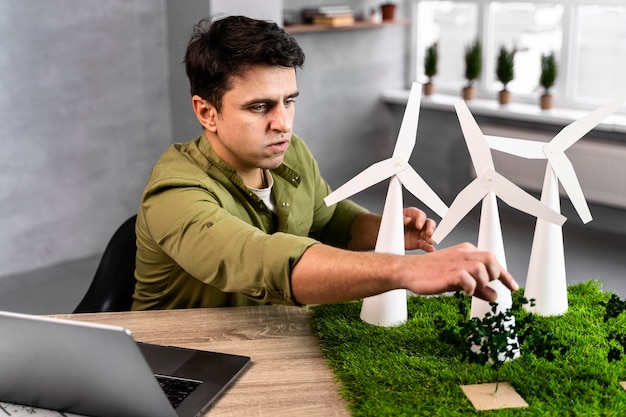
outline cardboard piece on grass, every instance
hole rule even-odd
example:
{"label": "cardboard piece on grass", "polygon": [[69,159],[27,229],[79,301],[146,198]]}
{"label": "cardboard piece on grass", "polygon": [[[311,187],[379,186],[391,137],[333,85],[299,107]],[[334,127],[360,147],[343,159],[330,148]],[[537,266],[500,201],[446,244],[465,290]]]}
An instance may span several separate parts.
{"label": "cardboard piece on grass", "polygon": [[620,384],[625,391],[626,389],[626,381],[620,381]]}
{"label": "cardboard piece on grass", "polygon": [[461,385],[461,389],[472,404],[476,410],[482,411],[509,408],[518,408],[529,407],[526,402],[507,382],[500,382],[498,388],[498,392],[495,394],[496,383],[464,385]]}

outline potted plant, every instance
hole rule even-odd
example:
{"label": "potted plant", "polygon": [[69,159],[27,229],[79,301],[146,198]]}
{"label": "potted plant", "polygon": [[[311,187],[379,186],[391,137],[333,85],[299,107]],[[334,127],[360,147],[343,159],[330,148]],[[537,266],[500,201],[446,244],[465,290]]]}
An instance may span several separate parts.
{"label": "potted plant", "polygon": [[387,2],[384,3],[380,5],[381,10],[382,20],[385,21],[393,21],[395,18],[395,14],[397,5],[393,2]]}
{"label": "potted plant", "polygon": [[429,46],[426,50],[426,54],[424,60],[424,72],[428,79],[427,83],[425,83],[423,88],[424,94],[428,96],[433,94],[435,90],[435,86],[433,82],[433,77],[437,74],[438,58],[438,54],[437,43],[435,42]]}
{"label": "potted plant", "polygon": [[511,100],[511,93],[507,88],[508,83],[514,79],[514,60],[516,52],[515,48],[510,51],[507,50],[505,46],[501,46],[496,64],[496,78],[502,83],[503,87],[501,91],[499,91],[499,103],[502,105],[508,105]]}
{"label": "potted plant", "polygon": [[467,83],[462,91],[464,100],[472,100],[476,95],[476,89],[475,82],[480,76],[482,68],[482,46],[480,40],[477,39],[465,48],[465,76]]}
{"label": "potted plant", "polygon": [[545,55],[541,54],[541,73],[539,82],[544,90],[540,98],[540,107],[544,110],[551,109],[554,104],[554,98],[552,95],[550,90],[555,84],[558,72],[558,66],[556,61],[555,52],[550,53]]}

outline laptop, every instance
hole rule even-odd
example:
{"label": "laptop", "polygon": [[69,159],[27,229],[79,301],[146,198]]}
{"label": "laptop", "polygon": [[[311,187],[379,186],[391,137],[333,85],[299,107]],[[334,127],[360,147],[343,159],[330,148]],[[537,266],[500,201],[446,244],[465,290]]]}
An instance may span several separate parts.
{"label": "laptop", "polygon": [[[195,417],[201,415],[236,378],[242,374],[250,363],[250,357],[135,342],[129,330],[120,327],[0,311],[0,401],[96,417],[122,416],[127,417]],[[167,378],[187,386],[175,389],[181,395],[168,395],[164,392]],[[187,396],[183,390],[191,390]]]}

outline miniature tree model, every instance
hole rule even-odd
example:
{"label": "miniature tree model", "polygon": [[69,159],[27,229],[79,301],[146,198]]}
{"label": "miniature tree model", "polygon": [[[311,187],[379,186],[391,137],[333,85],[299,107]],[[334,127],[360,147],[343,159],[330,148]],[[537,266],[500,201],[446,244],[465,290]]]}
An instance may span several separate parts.
{"label": "miniature tree model", "polygon": [[465,76],[467,83],[463,90],[463,96],[464,100],[472,100],[475,96],[475,81],[480,77],[482,69],[482,46],[480,40],[477,39],[465,48]]}
{"label": "miniature tree model", "polygon": [[555,53],[553,52],[541,56],[541,71],[539,83],[544,89],[540,99],[540,108],[546,110],[553,107],[554,99],[550,90],[555,84],[558,73],[558,66],[556,60]]}
{"label": "miniature tree model", "polygon": [[[415,146],[422,87],[418,83],[413,84],[392,157],[372,165],[325,198],[325,203],[329,206],[390,177],[390,181],[375,249],[375,252],[405,255],[402,192],[402,185],[439,215],[443,217],[448,208],[445,204],[408,163],[411,154]],[[394,290],[386,293],[364,299],[360,318],[369,323],[384,326],[391,326],[403,323],[407,318],[407,290]]]}
{"label": "miniature tree model", "polygon": [[438,44],[435,42],[426,49],[426,54],[424,60],[424,73],[428,78],[428,82],[424,86],[424,94],[428,96],[433,94],[435,90],[433,79],[437,73],[438,61]]}
{"label": "miniature tree model", "polygon": [[[506,363],[522,354],[531,353],[537,357],[551,361],[555,359],[557,354],[563,355],[568,351],[568,347],[562,344],[553,333],[535,327],[532,313],[520,319],[520,313],[523,306],[528,304],[533,305],[534,299],[529,301],[523,297],[512,303],[511,307],[505,310],[498,309],[497,303],[490,303],[491,309],[483,318],[472,318],[468,320],[465,298],[460,291],[453,295],[459,299],[458,306],[459,318],[456,325],[448,325],[441,319],[436,320],[437,327],[441,329],[439,335],[441,340],[451,345],[460,347],[462,360],[467,360],[471,363],[489,364],[492,369],[496,371],[496,382],[494,394],[497,394],[500,383],[500,369]],[[468,340],[472,342],[472,348],[463,348]],[[517,342],[516,334],[520,334],[521,346]]]}
{"label": "miniature tree model", "polygon": [[468,353],[469,361],[481,364],[489,363],[492,369],[496,370],[496,382],[495,393],[497,393],[500,381],[499,370],[508,361],[516,358],[520,354],[514,317],[512,313],[513,306],[505,311],[498,311],[498,307],[497,303],[490,303],[491,309],[482,319],[476,318],[472,318],[468,323],[466,328],[467,334],[467,338],[473,346],[479,347],[479,349],[470,349]]}
{"label": "miniature tree model", "polygon": [[511,97],[511,93],[507,88],[508,84],[514,79],[514,61],[516,50],[507,51],[506,47],[502,46],[499,52],[496,63],[496,78],[503,84],[503,88],[499,93],[499,101],[501,105],[506,105],[510,103]]}
{"label": "miniature tree model", "polygon": [[[559,180],[584,224],[593,220],[572,164],[564,153],[568,149],[592,129],[603,119],[623,104],[623,100],[615,100],[607,105],[572,123],[564,128],[548,143],[536,141],[490,136],[486,136],[489,148],[530,159],[547,159],[547,164],[541,196],[541,201],[555,211],[560,212]],[[538,218],[536,225],[526,282],[525,295],[536,300],[533,311],[542,315],[559,315],[568,311],[567,288],[562,227]]]}

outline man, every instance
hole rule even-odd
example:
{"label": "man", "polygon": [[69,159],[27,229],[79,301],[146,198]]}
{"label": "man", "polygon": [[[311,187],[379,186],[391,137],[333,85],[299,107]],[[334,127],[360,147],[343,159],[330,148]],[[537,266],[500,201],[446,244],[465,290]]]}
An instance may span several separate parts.
{"label": "man", "polygon": [[146,186],[137,219],[137,280],[133,309],[161,309],[242,305],[254,303],[313,304],[353,300],[401,288],[420,294],[431,294],[459,290],[490,300],[495,299],[495,292],[487,286],[489,281],[499,279],[512,290],[518,289],[515,281],[497,262],[493,255],[466,243],[435,252],[432,237],[436,223],[415,207],[404,209],[406,249],[422,249],[426,254],[401,256],[373,252],[381,218],[350,201],[327,207],[322,200],[331,190],[320,175],[316,162],[302,140],[292,132],[297,95],[296,68],[302,67],[305,57],[297,42],[276,24],[237,16],[214,21],[203,20],[196,26],[185,55],[186,70],[190,80],[193,109],[203,129],[202,135],[189,143],[172,145],[157,162]]}

